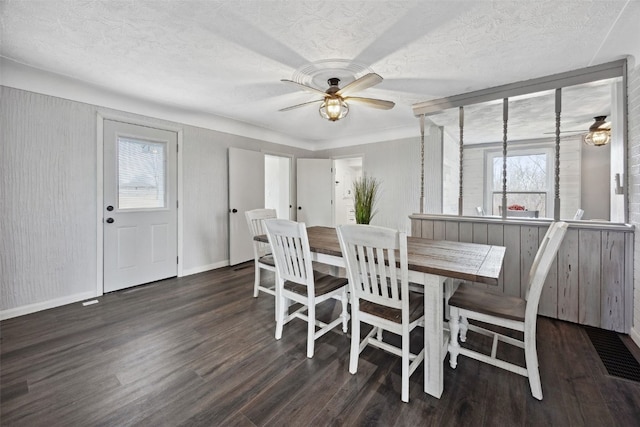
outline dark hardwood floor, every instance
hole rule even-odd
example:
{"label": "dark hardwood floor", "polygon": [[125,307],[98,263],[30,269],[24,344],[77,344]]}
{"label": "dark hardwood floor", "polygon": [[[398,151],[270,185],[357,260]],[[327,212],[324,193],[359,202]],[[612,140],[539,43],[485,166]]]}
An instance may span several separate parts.
{"label": "dark hardwood floor", "polygon": [[[373,426],[456,425],[627,426],[640,424],[640,383],[609,377],[581,326],[540,317],[538,324],[538,348],[544,400],[539,402],[531,396],[526,378],[460,356],[457,370],[452,370],[445,361],[444,393],[440,400],[424,394],[421,366],[411,379],[409,404],[400,402],[400,359],[373,348],[364,349],[356,376],[348,373],[349,337],[338,329],[318,339],[314,359],[306,359],[306,324],[298,319],[285,326],[282,341],[274,340],[274,301],[269,294],[252,299],[253,263],[175,279],[171,279],[99,297],[99,304],[84,307],[78,303],[1,322],[1,388],[0,425],[5,426],[152,426],[369,425]],[[483,337],[470,333],[469,340],[489,349],[490,345]],[[325,317],[335,314],[336,306],[331,301],[319,312]],[[411,344],[418,346],[422,341],[420,327]],[[522,360],[520,352],[514,351],[506,355]]]}

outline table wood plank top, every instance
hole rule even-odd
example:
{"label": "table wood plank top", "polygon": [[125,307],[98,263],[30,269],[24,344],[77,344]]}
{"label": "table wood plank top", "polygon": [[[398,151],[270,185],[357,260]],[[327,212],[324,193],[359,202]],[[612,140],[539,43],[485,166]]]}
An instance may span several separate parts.
{"label": "table wood plank top", "polygon": [[[428,239],[412,237],[408,237],[407,245],[408,251],[408,265],[410,270],[442,276],[494,285],[498,285],[498,280],[502,266],[506,248],[501,246]],[[314,226],[307,229],[311,251],[332,256],[342,256],[337,235],[335,228],[329,227]],[[255,237],[257,241],[268,242],[266,235]]]}

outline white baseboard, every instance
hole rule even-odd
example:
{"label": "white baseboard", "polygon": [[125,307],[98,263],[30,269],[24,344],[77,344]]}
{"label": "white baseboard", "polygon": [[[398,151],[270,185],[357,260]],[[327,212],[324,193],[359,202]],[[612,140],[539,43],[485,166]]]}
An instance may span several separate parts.
{"label": "white baseboard", "polygon": [[224,267],[229,266],[229,260],[225,260],[220,262],[210,264],[189,269],[184,269],[182,273],[182,277],[203,272],[215,269]]}
{"label": "white baseboard", "polygon": [[[44,310],[61,306],[98,297],[95,290],[93,291],[85,292],[45,301],[4,310],[0,310],[0,320],[4,320],[29,314]],[[186,276],[228,266],[230,261],[225,260],[223,261],[186,270],[183,270],[182,276]]]}
{"label": "white baseboard", "polygon": [[637,330],[633,328],[630,331],[630,336],[637,346],[640,347],[640,331]]}
{"label": "white baseboard", "polygon": [[16,317],[33,313],[40,311],[65,305],[97,297],[95,290],[71,295],[41,302],[22,306],[5,310],[0,310],[0,320],[4,320]]}

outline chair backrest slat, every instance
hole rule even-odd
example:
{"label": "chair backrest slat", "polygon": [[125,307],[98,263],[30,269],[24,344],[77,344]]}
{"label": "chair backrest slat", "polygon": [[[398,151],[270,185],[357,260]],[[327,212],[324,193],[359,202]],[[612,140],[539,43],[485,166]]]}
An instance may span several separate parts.
{"label": "chair backrest slat", "polygon": [[310,292],[314,292],[313,271],[309,243],[305,224],[283,219],[268,219],[264,221],[266,231],[274,258],[278,275],[281,280],[294,282],[308,286]]}
{"label": "chair backrest slat", "polygon": [[545,281],[552,264],[556,258],[559,248],[567,231],[568,225],[566,222],[559,221],[551,224],[540,245],[529,273],[528,280],[528,291],[526,295],[527,303],[525,317],[525,322],[535,322],[537,315],[539,301]]}
{"label": "chair backrest slat", "polygon": [[407,238],[405,233],[386,228],[367,225],[350,225],[341,225],[337,229],[342,252],[347,268],[352,294],[356,298],[398,309],[402,309],[408,312],[408,277],[407,254]]}
{"label": "chair backrest slat", "polygon": [[[266,230],[264,224],[264,219],[274,219],[278,217],[275,209],[253,209],[255,210],[246,211],[245,215],[250,232],[253,237],[260,235],[266,234]],[[257,257],[260,257],[271,253],[269,244],[261,243],[263,242],[254,241],[254,252]]]}

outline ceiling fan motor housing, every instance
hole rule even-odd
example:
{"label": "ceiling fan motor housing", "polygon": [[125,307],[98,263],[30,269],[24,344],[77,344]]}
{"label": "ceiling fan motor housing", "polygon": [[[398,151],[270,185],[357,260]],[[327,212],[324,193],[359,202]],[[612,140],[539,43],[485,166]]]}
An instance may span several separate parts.
{"label": "ceiling fan motor housing", "polygon": [[595,122],[590,126],[589,131],[593,132],[599,130],[600,127],[606,123],[605,121],[607,116],[597,116],[595,117],[594,118]]}
{"label": "ceiling fan motor housing", "polygon": [[329,85],[329,87],[326,92],[328,94],[334,94],[340,90],[339,85],[340,79],[338,78],[330,78],[326,81]]}

